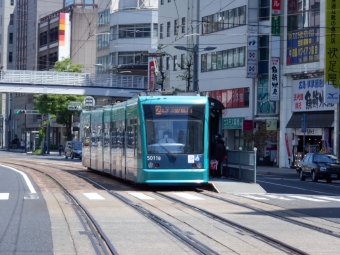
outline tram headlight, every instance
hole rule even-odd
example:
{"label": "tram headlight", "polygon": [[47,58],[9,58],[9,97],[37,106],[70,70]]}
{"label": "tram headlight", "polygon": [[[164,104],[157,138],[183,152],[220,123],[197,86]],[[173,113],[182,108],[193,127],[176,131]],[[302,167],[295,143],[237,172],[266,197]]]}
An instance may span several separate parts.
{"label": "tram headlight", "polygon": [[202,168],[202,163],[200,162],[198,162],[197,165],[198,168]]}
{"label": "tram headlight", "polygon": [[149,168],[153,168],[154,165],[153,162],[149,162],[148,165]]}

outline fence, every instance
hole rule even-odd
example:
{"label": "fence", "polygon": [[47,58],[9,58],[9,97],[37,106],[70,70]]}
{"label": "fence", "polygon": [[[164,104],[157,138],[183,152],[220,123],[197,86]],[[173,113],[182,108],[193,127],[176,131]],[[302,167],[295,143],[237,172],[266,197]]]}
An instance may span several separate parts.
{"label": "fence", "polygon": [[109,74],[99,74],[77,73],[60,72],[46,71],[34,71],[12,70],[8,70],[4,71],[1,71],[0,78],[0,83],[9,83],[40,84],[76,86],[86,86],[109,87],[136,88],[148,89],[148,77],[139,75],[124,75],[118,74],[116,75],[111,73]]}
{"label": "fence", "polygon": [[241,181],[250,182],[256,183],[256,153],[253,151],[239,151],[227,150],[227,160],[224,162],[223,167],[227,177],[233,179],[237,179]]}

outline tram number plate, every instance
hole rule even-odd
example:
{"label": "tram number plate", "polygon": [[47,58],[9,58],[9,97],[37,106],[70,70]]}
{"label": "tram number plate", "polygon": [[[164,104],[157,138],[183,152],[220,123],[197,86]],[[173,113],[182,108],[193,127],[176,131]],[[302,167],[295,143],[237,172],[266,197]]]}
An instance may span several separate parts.
{"label": "tram number plate", "polygon": [[161,160],[161,156],[147,156],[147,160]]}
{"label": "tram number plate", "polygon": [[331,174],[331,178],[337,178],[337,174]]}

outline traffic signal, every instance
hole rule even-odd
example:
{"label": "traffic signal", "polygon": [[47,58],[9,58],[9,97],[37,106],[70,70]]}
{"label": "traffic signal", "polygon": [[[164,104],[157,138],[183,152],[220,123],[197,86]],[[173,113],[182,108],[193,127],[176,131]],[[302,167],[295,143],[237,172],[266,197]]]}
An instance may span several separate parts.
{"label": "traffic signal", "polygon": [[15,110],[15,114],[26,114],[26,110]]}

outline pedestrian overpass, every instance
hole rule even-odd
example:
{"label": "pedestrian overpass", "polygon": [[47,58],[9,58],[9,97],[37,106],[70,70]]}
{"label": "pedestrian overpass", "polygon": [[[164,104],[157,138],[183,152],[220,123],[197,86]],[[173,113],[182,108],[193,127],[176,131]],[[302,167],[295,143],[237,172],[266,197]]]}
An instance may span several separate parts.
{"label": "pedestrian overpass", "polygon": [[0,79],[0,92],[5,93],[59,94],[80,95],[102,96],[106,96],[124,98],[129,98],[138,93],[148,89],[148,77],[138,75],[104,74],[74,73],[64,72],[42,71],[10,70],[2,71]]}

